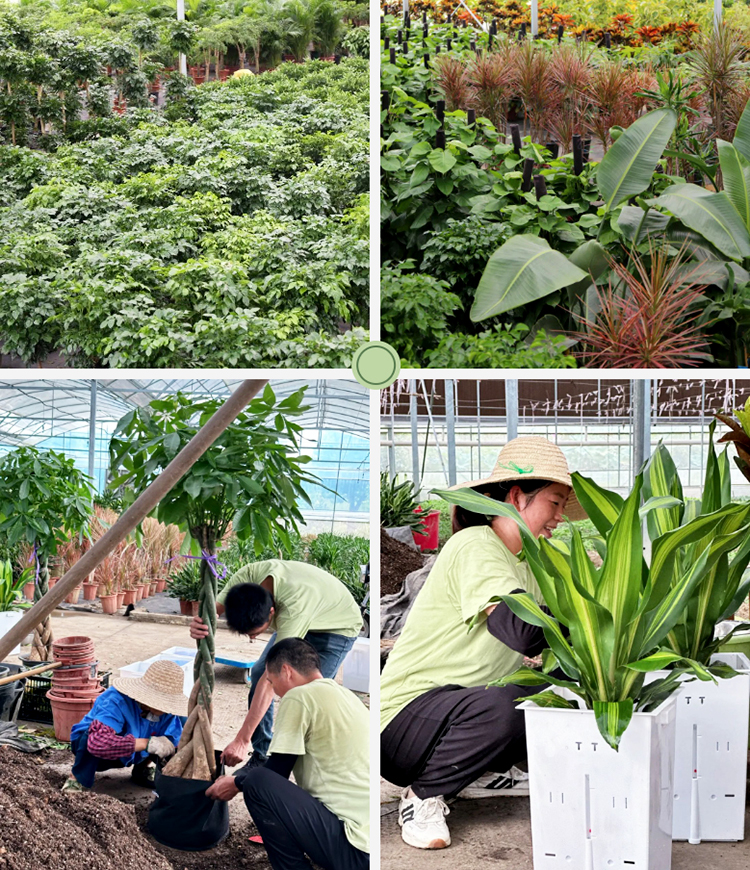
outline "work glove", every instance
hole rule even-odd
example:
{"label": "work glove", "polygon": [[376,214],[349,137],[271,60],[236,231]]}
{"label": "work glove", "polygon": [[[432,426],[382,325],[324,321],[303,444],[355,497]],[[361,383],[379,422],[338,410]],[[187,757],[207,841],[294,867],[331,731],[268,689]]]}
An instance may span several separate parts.
{"label": "work glove", "polygon": [[164,736],[152,736],[147,745],[147,752],[152,755],[156,755],[160,758],[164,759],[168,758],[174,754],[176,749],[170,739]]}

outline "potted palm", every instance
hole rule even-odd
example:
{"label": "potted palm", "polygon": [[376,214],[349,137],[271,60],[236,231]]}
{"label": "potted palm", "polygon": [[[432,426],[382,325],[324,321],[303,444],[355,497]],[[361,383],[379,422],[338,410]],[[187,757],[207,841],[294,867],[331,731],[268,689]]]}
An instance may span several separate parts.
{"label": "potted palm", "polygon": [[191,616],[198,614],[199,599],[202,582],[199,567],[196,561],[192,560],[173,571],[167,581],[167,596],[179,599],[180,614]]}
{"label": "potted palm", "polygon": [[[209,781],[216,776],[217,764],[211,727],[214,674],[217,588],[219,571],[215,550],[231,524],[238,539],[253,538],[257,554],[274,542],[291,551],[290,529],[295,531],[302,516],[296,503],[300,498],[309,501],[303,486],[318,479],[303,470],[310,457],[299,455],[298,439],[301,428],[293,419],[303,412],[303,389],[279,401],[269,385],[261,397],[256,397],[160,502],[154,514],[162,523],[174,523],[186,532],[183,552],[200,566],[199,614],[209,628],[208,637],[198,643],[194,671],[196,681],[190,696],[189,713],[177,752],[164,770],[165,779],[190,778]],[[144,490],[217,408],[217,400],[196,401],[191,397],[179,393],[133,411],[120,420],[110,444],[111,465],[115,475],[114,485],[127,484],[135,495]],[[173,807],[173,820],[177,823],[183,811],[179,802]],[[163,804],[158,809],[163,820]]]}
{"label": "potted palm", "polygon": [[[25,542],[34,548],[37,580],[33,600],[38,601],[47,593],[50,584],[49,563],[59,546],[76,536],[82,540],[88,531],[89,519],[93,509],[93,490],[90,478],[77,468],[73,459],[63,454],[24,446],[7,453],[0,461],[0,533],[4,534],[12,547]],[[52,633],[49,617],[35,630],[31,660],[49,661],[51,656]]]}
{"label": "potted palm", "polygon": [[[571,475],[576,496],[599,532],[602,566],[596,567],[587,552],[579,529],[570,526],[570,546],[548,539],[535,540],[513,508],[467,490],[436,492],[447,501],[487,515],[510,516],[518,523],[523,543],[522,554],[540,587],[550,613],[545,613],[529,594],[504,595],[501,600],[521,619],[542,628],[549,647],[544,653],[542,670],[523,667],[497,684],[502,685],[554,686],[524,699],[529,760],[534,862],[541,865],[551,853],[571,856],[576,867],[634,864],[656,870],[669,870],[671,859],[672,780],[675,731],[675,693],[685,672],[707,681],[715,679],[705,664],[671,647],[668,638],[682,618],[688,602],[702,584],[709,583],[721,559],[744,542],[750,532],[750,505],[731,505],[689,518],[681,525],[657,535],[648,561],[643,555],[642,521],[654,511],[676,509],[683,503],[673,494],[644,497],[644,474],[640,473],[627,499],[578,474]],[[646,674],[679,664],[675,671],[647,684]],[[691,562],[683,557],[698,541],[704,544]]]}

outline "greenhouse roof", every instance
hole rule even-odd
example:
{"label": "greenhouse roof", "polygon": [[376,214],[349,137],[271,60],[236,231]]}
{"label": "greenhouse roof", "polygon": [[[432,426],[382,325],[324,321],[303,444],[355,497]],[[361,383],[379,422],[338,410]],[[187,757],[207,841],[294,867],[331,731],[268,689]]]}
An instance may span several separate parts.
{"label": "greenhouse roof", "polygon": [[[99,424],[116,422],[134,406],[144,406],[154,399],[180,391],[194,395],[197,399],[209,397],[220,398],[228,396],[241,381],[237,379],[104,379],[95,381],[78,379],[20,379],[0,381],[0,444],[34,444],[52,436],[88,427],[92,402],[96,402],[95,420]],[[338,379],[274,379],[270,383],[277,396],[286,396],[307,384],[306,402],[310,407],[298,421],[306,429],[341,430],[365,437],[369,436],[369,391],[355,381]]]}

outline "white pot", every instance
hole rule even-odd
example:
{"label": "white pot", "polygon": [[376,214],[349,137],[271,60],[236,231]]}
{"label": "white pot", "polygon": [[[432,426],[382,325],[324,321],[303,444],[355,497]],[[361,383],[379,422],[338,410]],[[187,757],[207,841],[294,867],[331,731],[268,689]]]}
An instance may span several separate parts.
{"label": "white pot", "polygon": [[[535,870],[608,870],[612,868],[651,870],[671,870],[672,799],[675,728],[675,700],[670,697],[651,713],[635,713],[616,752],[604,740],[599,731],[592,711],[538,707],[528,700],[521,705],[525,713],[530,785],[533,862]],[[575,698],[570,693],[557,689],[564,697]]]}
{"label": "white pot", "polygon": [[[24,612],[20,611],[4,611],[0,613],[0,637],[5,635],[22,619]],[[19,654],[21,650],[20,642],[10,651],[9,655],[15,655]]]}
{"label": "white pot", "polygon": [[[742,673],[738,677],[718,680],[718,684],[695,680],[687,683],[675,693],[677,708],[673,826],[672,835],[674,840],[687,840],[694,845],[706,841],[741,841],[744,837],[748,727],[750,711],[750,660],[740,653],[722,653],[712,656],[711,663],[724,662]],[[656,672],[651,679],[666,675],[666,672]]]}
{"label": "white pot", "polygon": [[353,646],[346,656],[342,666],[342,682],[345,687],[353,691],[364,693],[369,693],[369,674],[370,638],[356,638]]}

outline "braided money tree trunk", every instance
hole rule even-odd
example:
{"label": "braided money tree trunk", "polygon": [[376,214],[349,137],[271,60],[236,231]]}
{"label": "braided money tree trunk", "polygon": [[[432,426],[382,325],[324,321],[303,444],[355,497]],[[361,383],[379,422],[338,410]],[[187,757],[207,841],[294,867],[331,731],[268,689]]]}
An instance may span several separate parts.
{"label": "braided money tree trunk", "polygon": [[[306,409],[302,404],[304,389],[278,401],[270,385],[266,387],[262,397],[254,399],[158,505],[154,515],[162,522],[177,524],[187,532],[182,554],[200,559],[202,587],[199,599],[200,615],[209,629],[207,637],[198,643],[194,672],[195,682],[190,696],[187,719],[177,751],[163,771],[169,775],[206,780],[215,776],[215,756],[211,726],[214,679],[217,579],[215,549],[231,525],[233,532],[241,541],[253,537],[256,554],[273,542],[290,551],[289,531],[303,518],[297,506],[298,499],[308,500],[303,484],[319,482],[316,477],[302,470],[309,457],[298,455],[298,435],[302,428],[292,420]],[[184,394],[176,394],[131,412],[121,419],[109,445],[114,487],[127,483],[134,497],[146,488],[220,405],[219,400],[197,401]]]}
{"label": "braided money tree trunk", "polygon": [[[53,451],[42,452],[32,447],[20,447],[4,456],[0,462],[0,533],[4,534],[12,547],[24,541],[35,548],[36,574],[34,601],[39,601],[49,590],[49,559],[55,556],[58,546],[73,538],[88,535],[89,519],[93,510],[93,491],[91,479],[76,468],[74,459]],[[52,656],[52,633],[50,620],[48,616],[35,630],[31,658],[40,661],[50,661]]]}

